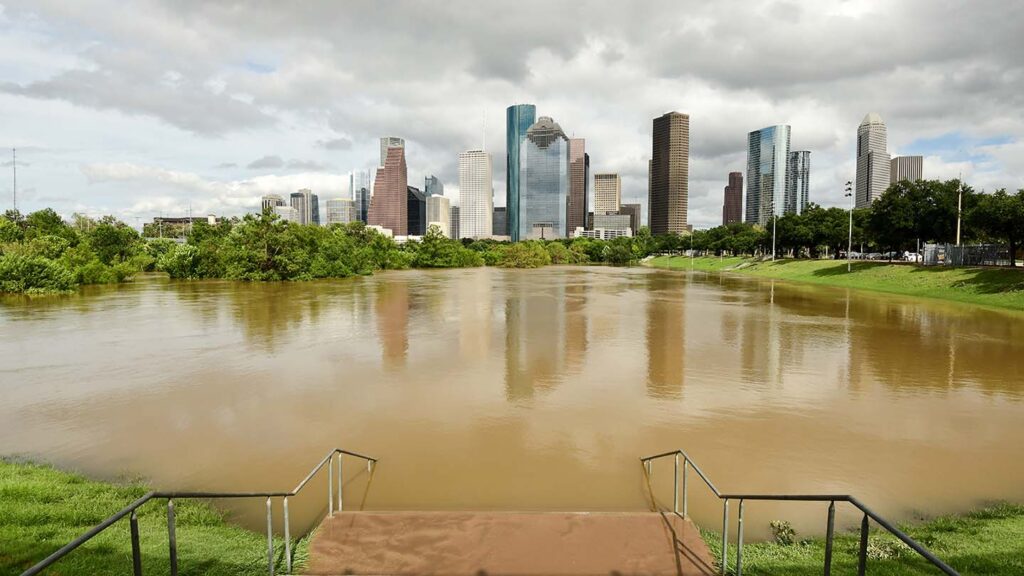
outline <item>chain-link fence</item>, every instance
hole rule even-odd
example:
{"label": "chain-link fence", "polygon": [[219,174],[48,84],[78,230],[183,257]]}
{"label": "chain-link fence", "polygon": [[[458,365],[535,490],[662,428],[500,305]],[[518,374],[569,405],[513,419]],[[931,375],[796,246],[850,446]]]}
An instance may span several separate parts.
{"label": "chain-link fence", "polygon": [[924,248],[923,263],[926,266],[944,265],[949,266],[1010,266],[1010,254],[1008,245],[992,244],[982,244],[957,246],[950,244],[926,244]]}

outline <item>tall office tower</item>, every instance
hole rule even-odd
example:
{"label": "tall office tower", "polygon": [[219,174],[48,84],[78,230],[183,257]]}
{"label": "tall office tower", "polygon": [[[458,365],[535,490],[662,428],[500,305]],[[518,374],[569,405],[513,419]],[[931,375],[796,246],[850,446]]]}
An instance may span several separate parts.
{"label": "tall office tower", "polygon": [[289,222],[299,223],[299,212],[291,206],[278,205],[272,207],[273,212],[282,220]]}
{"label": "tall office tower", "polygon": [[308,189],[300,189],[299,191],[291,194],[290,199],[290,205],[298,211],[298,223],[305,224],[320,225],[318,196],[314,194]]}
{"label": "tall office tower", "polygon": [[435,175],[425,176],[424,195],[428,197],[436,195],[444,195],[444,185]]}
{"label": "tall office tower", "polygon": [[374,192],[371,198],[367,221],[368,225],[377,225],[390,230],[394,236],[408,236],[408,200],[407,169],[404,152],[404,147],[390,147],[387,151],[387,158],[384,166],[377,169],[374,185]]}
{"label": "tall office tower", "polygon": [[423,236],[426,232],[426,196],[417,187],[407,186],[407,233],[411,236]]}
{"label": "tall office tower", "polygon": [[439,194],[435,194],[426,197],[426,212],[427,230],[429,231],[431,226],[437,226],[445,237],[450,237],[450,223],[451,217],[450,202],[449,198]]}
{"label": "tall office tower", "polygon": [[634,234],[634,236],[641,226],[641,205],[638,203],[632,203],[628,204],[622,204],[618,213],[630,216],[630,227]]}
{"label": "tall office tower", "polygon": [[386,164],[387,153],[389,148],[405,148],[405,142],[403,138],[390,136],[380,137],[380,167],[384,167]]}
{"label": "tall office tower", "polygon": [[508,236],[507,219],[507,212],[505,207],[494,207],[493,211],[492,226],[492,234],[495,236]]}
{"label": "tall office tower", "polygon": [[618,174],[612,173],[598,173],[594,175],[594,211],[595,215],[602,215],[612,213],[618,213],[621,206],[621,180]]}
{"label": "tall office tower", "polygon": [[280,195],[274,194],[271,194],[261,197],[261,212],[272,211],[275,206],[285,206],[285,201]]}
{"label": "tall office tower", "polygon": [[589,211],[588,202],[589,156],[585,150],[585,138],[569,138],[570,183],[566,213],[567,229],[570,234],[575,228],[584,226],[587,212]]}
{"label": "tall office tower", "polygon": [[801,214],[805,211],[809,201],[810,151],[792,151],[789,155],[787,170],[787,181],[785,201],[785,213]]}
{"label": "tall office tower", "polygon": [[492,161],[490,154],[482,150],[469,150],[459,154],[460,223],[459,229],[462,238],[478,238],[489,237],[492,233],[493,202]]}
{"label": "tall office tower", "polygon": [[785,204],[786,174],[789,159],[790,137],[790,125],[777,125],[750,132],[748,136],[746,219],[748,223],[764,226],[772,220],[772,215],[782,216]]}
{"label": "tall office tower", "polygon": [[569,141],[558,124],[549,117],[540,117],[537,122],[528,129],[520,150],[520,173],[517,224],[513,241],[538,238],[566,237],[566,208],[569,189]]}
{"label": "tall office tower", "polygon": [[347,224],[357,220],[355,202],[350,199],[328,199],[326,202],[326,225],[337,224]]}
{"label": "tall office tower", "polygon": [[857,208],[867,207],[884,192],[890,183],[891,158],[887,151],[887,127],[878,113],[869,113],[864,118],[857,131],[857,151],[855,204]]}
{"label": "tall office tower", "polygon": [[460,206],[450,206],[450,213],[451,217],[450,224],[451,237],[454,239],[461,239],[462,237],[460,229]]}
{"label": "tall office tower", "polygon": [[350,189],[355,206],[357,219],[366,224],[370,199],[370,181],[368,171],[358,170],[350,173]]}
{"label": "tall office tower", "polygon": [[741,172],[730,172],[728,178],[729,183],[724,190],[723,221],[723,225],[727,225],[735,223],[740,223],[742,219],[743,177]]}
{"label": "tall office tower", "polygon": [[506,201],[508,233],[513,241],[519,241],[520,179],[521,149],[528,129],[536,122],[536,107],[531,104],[519,104],[508,107],[506,113],[506,144],[507,148],[506,165]]}
{"label": "tall office tower", "polygon": [[912,182],[923,179],[923,156],[899,156],[891,158],[890,169],[890,183],[895,183],[900,181],[907,180]]}
{"label": "tall office tower", "polygon": [[652,235],[687,232],[689,151],[689,115],[676,112],[670,112],[653,120],[652,157],[649,168],[650,178],[650,185],[648,208],[649,213],[648,220]]}

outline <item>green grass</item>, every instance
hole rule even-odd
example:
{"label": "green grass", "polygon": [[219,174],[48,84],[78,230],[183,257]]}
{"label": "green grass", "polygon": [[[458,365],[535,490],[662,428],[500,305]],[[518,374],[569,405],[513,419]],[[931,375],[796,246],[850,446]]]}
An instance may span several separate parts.
{"label": "green grass", "polygon": [[849,273],[845,261],[784,259],[763,262],[735,257],[728,258],[700,257],[692,260],[684,256],[672,257],[665,256],[652,259],[648,265],[660,268],[687,270],[692,266],[695,270],[736,273],[761,277],[930,298],[947,300],[1020,311],[1024,309],[1024,271],[1001,268],[963,268],[929,267],[879,262],[854,262]]}
{"label": "green grass", "polygon": [[[900,527],[910,536],[963,575],[1024,575],[1024,506],[999,504],[964,515],[945,516],[924,523]],[[770,542],[745,544],[743,551],[743,574],[821,575],[824,563],[824,538],[811,538],[786,546]],[[869,535],[867,573],[871,575],[899,576],[942,574],[937,569],[886,531],[873,531]],[[833,574],[856,574],[859,532],[836,534],[833,550]],[[719,563],[721,558],[721,534],[702,530],[702,534]],[[730,543],[728,559],[731,569],[735,569],[736,547]]]}
{"label": "green grass", "polygon": [[[79,475],[60,471],[48,466],[0,459],[0,575],[17,575],[146,493],[148,488],[138,483],[122,485],[88,480]],[[203,502],[179,500],[175,502],[177,547],[180,575],[210,575],[267,574],[266,536],[227,523],[222,514]],[[71,553],[44,573],[55,575],[123,575],[132,573],[129,521],[125,517]],[[139,511],[140,536],[143,568],[145,574],[169,574],[166,501],[147,502]],[[276,539],[277,573],[284,573],[283,541]],[[307,556],[307,540],[302,540],[293,547],[294,559],[301,560]]]}

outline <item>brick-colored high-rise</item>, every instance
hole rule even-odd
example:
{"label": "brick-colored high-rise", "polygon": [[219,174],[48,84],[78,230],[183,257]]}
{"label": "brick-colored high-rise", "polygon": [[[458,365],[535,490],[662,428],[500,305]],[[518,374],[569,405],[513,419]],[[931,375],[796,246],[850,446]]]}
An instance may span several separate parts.
{"label": "brick-colored high-rise", "polygon": [[729,183],[724,189],[723,221],[723,225],[727,225],[742,222],[743,186],[743,176],[741,172],[730,172],[728,178]]}
{"label": "brick-colored high-rise", "polygon": [[682,234],[687,231],[689,151],[689,115],[676,112],[670,112],[653,120],[652,155],[650,166],[649,201],[648,206],[649,213],[648,220],[651,233],[657,235],[672,233]]}
{"label": "brick-colored high-rise", "polygon": [[408,236],[408,196],[407,169],[404,152],[404,147],[388,147],[384,166],[377,169],[374,188],[368,215],[368,224],[381,226],[391,230],[394,236]]}
{"label": "brick-colored high-rise", "polygon": [[578,227],[584,227],[586,223],[586,215],[589,210],[588,203],[589,157],[585,151],[585,138],[569,138],[569,158],[570,184],[567,202],[566,219],[567,225],[566,230],[569,235]]}

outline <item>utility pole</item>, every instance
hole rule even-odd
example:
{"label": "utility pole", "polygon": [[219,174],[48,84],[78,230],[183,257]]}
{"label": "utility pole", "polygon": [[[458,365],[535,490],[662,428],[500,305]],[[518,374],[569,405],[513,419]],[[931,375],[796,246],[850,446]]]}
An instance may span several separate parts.
{"label": "utility pole", "polygon": [[[956,244],[959,248],[961,244],[961,231],[962,209],[962,203],[963,183],[961,179],[958,179],[958,204],[957,223]],[[960,177],[962,178],[962,173]]]}
{"label": "utility pole", "polygon": [[852,181],[847,181],[845,189],[845,197],[850,197],[851,201],[849,213],[849,228],[848,239],[847,262],[847,267],[849,273],[851,269],[852,233],[852,218],[854,207],[854,201],[852,189]]}
{"label": "utility pole", "polygon": [[17,208],[17,190],[16,167],[16,148],[12,148],[12,160],[13,182],[13,208],[16,212]]}

